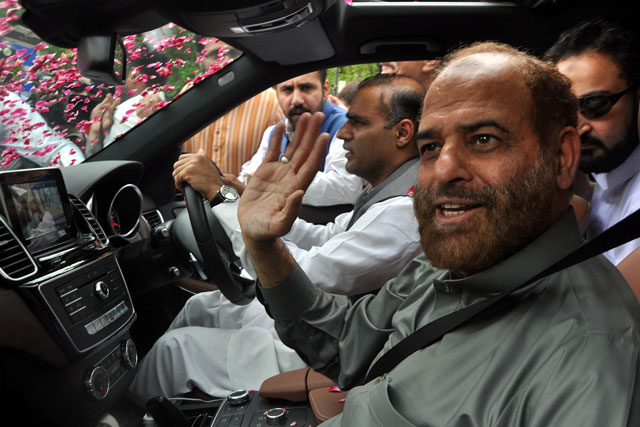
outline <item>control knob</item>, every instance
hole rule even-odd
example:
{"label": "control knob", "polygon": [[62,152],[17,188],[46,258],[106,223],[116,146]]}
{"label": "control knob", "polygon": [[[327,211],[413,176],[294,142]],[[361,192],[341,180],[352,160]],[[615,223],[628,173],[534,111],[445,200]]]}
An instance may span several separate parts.
{"label": "control knob", "polygon": [[170,276],[174,278],[179,278],[181,275],[182,274],[179,268],[175,266],[172,266],[168,268],[167,272],[169,275]]}
{"label": "control knob", "polygon": [[153,231],[153,233],[156,239],[159,240],[167,239],[170,235],[169,229],[165,226],[157,226]]}
{"label": "control knob", "polygon": [[124,363],[126,367],[130,369],[136,367],[138,362],[138,358],[137,351],[136,347],[132,339],[129,338],[121,343],[121,350]]}
{"label": "control knob", "polygon": [[109,377],[107,371],[103,368],[99,366],[96,366],[88,373],[84,381],[85,388],[91,397],[96,400],[104,399],[108,393],[110,384],[109,383]]}
{"label": "control knob", "polygon": [[227,400],[230,405],[235,406],[239,406],[247,403],[250,399],[250,395],[248,391],[244,390],[236,390],[231,393],[227,396]]}
{"label": "control knob", "polygon": [[109,286],[103,281],[97,281],[94,286],[94,290],[96,294],[100,299],[104,299],[108,298],[110,291]]}
{"label": "control knob", "polygon": [[273,408],[268,410],[266,414],[266,421],[268,425],[280,425],[285,423],[287,410],[284,408]]}

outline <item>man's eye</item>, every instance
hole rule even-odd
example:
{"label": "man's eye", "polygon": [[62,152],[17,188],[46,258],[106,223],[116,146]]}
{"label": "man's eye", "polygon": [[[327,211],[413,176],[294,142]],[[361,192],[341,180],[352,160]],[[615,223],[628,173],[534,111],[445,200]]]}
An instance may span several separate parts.
{"label": "man's eye", "polygon": [[495,137],[491,135],[485,134],[482,134],[474,136],[473,141],[475,144],[482,145],[488,144],[494,141],[495,141]]}
{"label": "man's eye", "polygon": [[425,143],[427,144],[423,144],[420,148],[420,154],[422,158],[429,158],[433,156],[438,154],[440,150],[440,144],[436,143]]}

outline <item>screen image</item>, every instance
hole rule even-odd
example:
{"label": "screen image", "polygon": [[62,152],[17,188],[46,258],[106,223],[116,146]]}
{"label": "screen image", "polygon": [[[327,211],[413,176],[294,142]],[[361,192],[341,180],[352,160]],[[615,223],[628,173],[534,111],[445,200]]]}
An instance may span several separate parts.
{"label": "screen image", "polygon": [[64,210],[55,179],[42,181],[23,183],[14,183],[9,185],[9,189],[20,225],[23,237],[28,243],[31,250],[41,249],[65,236],[67,224]]}

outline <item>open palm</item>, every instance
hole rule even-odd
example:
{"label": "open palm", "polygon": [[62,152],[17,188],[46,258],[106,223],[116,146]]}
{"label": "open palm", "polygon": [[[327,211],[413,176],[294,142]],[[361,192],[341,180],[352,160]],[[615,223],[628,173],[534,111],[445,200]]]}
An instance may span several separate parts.
{"label": "open palm", "polygon": [[284,128],[282,124],[278,126],[272,136],[265,160],[252,177],[240,200],[238,208],[238,218],[243,235],[256,241],[271,240],[282,236],[289,231],[299,212],[303,195],[316,173],[324,155],[328,139],[328,134],[317,135],[324,119],[323,113],[316,113],[312,116],[307,113],[299,118],[293,140],[286,149],[284,154],[291,162],[284,163],[278,160],[282,135]]}

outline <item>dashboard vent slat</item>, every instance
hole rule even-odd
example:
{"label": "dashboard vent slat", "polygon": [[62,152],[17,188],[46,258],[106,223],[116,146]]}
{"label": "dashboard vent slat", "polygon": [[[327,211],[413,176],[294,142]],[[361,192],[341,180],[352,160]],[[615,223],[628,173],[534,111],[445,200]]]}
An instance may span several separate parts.
{"label": "dashboard vent slat", "polygon": [[142,213],[142,216],[146,219],[150,226],[151,230],[154,230],[155,228],[156,227],[164,222],[162,215],[159,210],[156,209],[154,210],[147,211]]}
{"label": "dashboard vent slat", "polygon": [[0,217],[0,276],[11,281],[19,281],[35,275],[38,271],[38,267],[34,260],[23,245],[5,222],[4,218]]}
{"label": "dashboard vent slat", "polygon": [[110,244],[108,238],[106,234],[95,217],[93,215],[88,208],[80,199],[73,195],[69,195],[69,198],[72,204],[78,212],[84,219],[92,232],[103,246]]}

